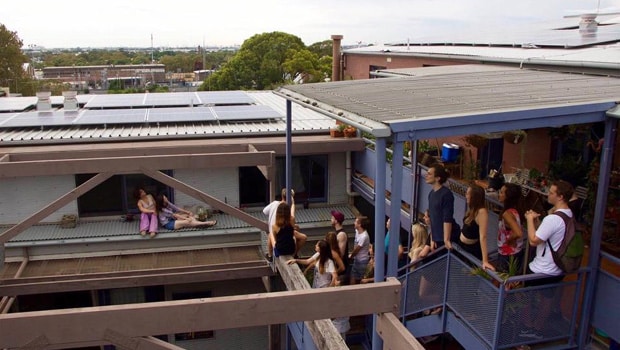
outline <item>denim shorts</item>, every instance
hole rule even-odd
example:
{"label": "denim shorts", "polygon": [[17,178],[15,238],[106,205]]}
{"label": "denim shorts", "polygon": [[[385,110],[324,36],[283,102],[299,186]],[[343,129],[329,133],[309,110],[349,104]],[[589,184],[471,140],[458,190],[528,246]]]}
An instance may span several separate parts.
{"label": "denim shorts", "polygon": [[353,263],[352,269],[351,272],[351,276],[358,280],[363,278],[366,272],[367,264],[368,266],[369,259],[360,261],[360,260],[355,259]]}
{"label": "denim shorts", "polygon": [[169,230],[174,230],[175,228],[175,221],[177,220],[170,220],[169,222],[164,225],[164,229],[165,228]]}

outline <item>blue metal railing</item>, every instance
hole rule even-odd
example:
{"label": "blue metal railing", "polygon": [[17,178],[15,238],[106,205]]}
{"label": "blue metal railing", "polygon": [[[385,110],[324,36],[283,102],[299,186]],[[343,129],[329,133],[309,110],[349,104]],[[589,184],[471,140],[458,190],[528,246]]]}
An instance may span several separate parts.
{"label": "blue metal railing", "polygon": [[[417,337],[447,332],[451,334],[466,348],[506,349],[521,345],[554,342],[554,346],[567,348],[574,347],[576,343],[575,333],[578,311],[577,306],[587,268],[582,268],[574,277],[558,283],[524,287],[525,283],[534,281],[547,275],[538,274],[522,275],[505,278],[490,270],[483,274],[472,273],[481,267],[481,262],[456,246],[452,251],[440,250],[421,261],[413,262],[408,267],[414,266],[415,270],[406,272],[401,278],[403,283],[401,317],[405,325]],[[520,336],[521,332],[527,329],[526,323],[536,321],[536,317],[540,317],[541,303],[547,302],[548,312],[542,329],[538,330],[538,338]],[[432,314],[437,310],[444,310],[439,314]]]}
{"label": "blue metal railing", "polygon": [[[594,300],[592,319],[591,322],[592,326],[606,333],[609,337],[613,338],[616,342],[620,342],[620,327],[618,327],[618,315],[620,315],[620,277],[614,274],[610,271],[604,269],[601,264],[596,283],[597,287]],[[601,253],[601,262],[607,261],[615,267],[616,272],[620,266],[620,259],[607,253]]]}

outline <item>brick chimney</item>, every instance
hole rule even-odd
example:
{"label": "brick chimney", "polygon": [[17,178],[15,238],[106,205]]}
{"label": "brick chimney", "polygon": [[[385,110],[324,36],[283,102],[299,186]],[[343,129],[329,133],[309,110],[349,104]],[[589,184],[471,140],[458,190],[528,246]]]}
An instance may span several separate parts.
{"label": "brick chimney", "polygon": [[337,81],[341,80],[341,67],[340,63],[341,59],[341,41],[343,37],[342,35],[330,35],[333,42],[333,50],[332,55],[333,59],[332,64],[332,74],[331,81]]}

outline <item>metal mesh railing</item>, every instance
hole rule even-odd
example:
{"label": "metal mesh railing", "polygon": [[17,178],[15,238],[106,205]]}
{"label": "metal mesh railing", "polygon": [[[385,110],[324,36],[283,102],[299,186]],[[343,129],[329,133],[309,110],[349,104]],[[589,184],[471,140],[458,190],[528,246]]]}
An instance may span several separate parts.
{"label": "metal mesh railing", "polygon": [[[445,312],[453,313],[457,320],[479,339],[480,343],[494,349],[504,349],[527,344],[550,343],[570,346],[575,344],[575,336],[577,310],[575,306],[579,297],[583,272],[579,272],[576,279],[556,283],[525,287],[523,282],[534,283],[545,275],[534,275],[514,276],[504,280],[494,273],[474,273],[475,268],[481,263],[457,248],[445,254],[420,262],[416,268],[402,277],[402,308],[404,320],[426,316],[423,311],[443,306]],[[447,323],[443,332],[449,332]]]}

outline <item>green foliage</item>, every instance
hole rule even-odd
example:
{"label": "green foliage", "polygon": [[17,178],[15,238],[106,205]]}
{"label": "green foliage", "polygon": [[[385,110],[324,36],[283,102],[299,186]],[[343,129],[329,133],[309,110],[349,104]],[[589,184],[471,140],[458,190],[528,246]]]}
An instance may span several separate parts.
{"label": "green foliage", "polygon": [[332,40],[325,40],[323,41],[314,43],[308,46],[308,50],[314,53],[319,57],[321,58],[325,57],[329,57],[331,62],[331,58],[333,50],[333,44]]}
{"label": "green foliage", "polygon": [[[304,81],[322,81],[326,75],[325,61],[319,59],[318,55],[305,47],[301,39],[293,35],[281,32],[272,32],[255,35],[245,41],[238,52],[220,70],[215,72],[205,81],[199,90],[256,90],[273,89],[285,83],[300,79]],[[328,69],[331,73],[331,63]]]}
{"label": "green foliage", "polygon": [[0,86],[8,86],[13,93],[16,88],[15,88],[20,82],[26,78],[23,68],[24,63],[28,62],[28,58],[22,53],[21,48],[23,44],[22,40],[18,37],[16,32],[8,30],[5,25],[0,24]]}

